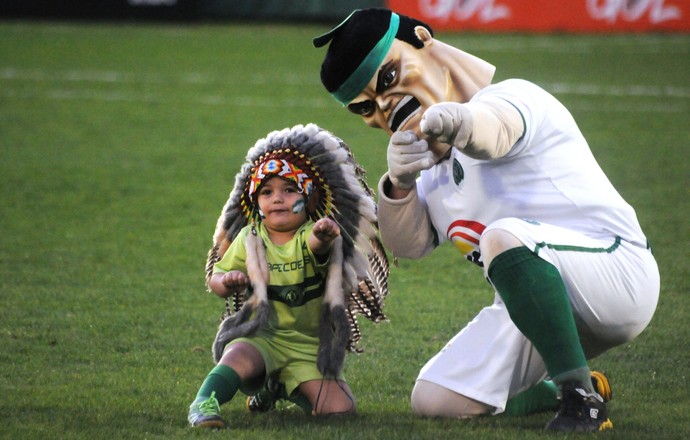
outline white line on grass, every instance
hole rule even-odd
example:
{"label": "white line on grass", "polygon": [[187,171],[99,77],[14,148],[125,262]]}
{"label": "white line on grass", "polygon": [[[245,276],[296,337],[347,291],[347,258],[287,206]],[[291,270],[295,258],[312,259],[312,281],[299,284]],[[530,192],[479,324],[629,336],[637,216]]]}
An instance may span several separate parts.
{"label": "white line on grass", "polygon": [[643,105],[631,105],[624,102],[620,102],[603,104],[579,101],[568,103],[567,107],[571,112],[580,111],[585,111],[589,113],[631,113],[672,114],[681,113],[690,114],[690,109],[687,105],[663,103],[657,103],[655,104],[647,103]]}
{"label": "white line on grass", "polygon": [[554,94],[580,95],[589,96],[641,97],[660,98],[669,98],[690,99],[690,88],[670,86],[652,85],[616,85],[612,86],[608,85],[582,84],[554,83],[546,83],[541,86]]}
{"label": "white line on grass", "polygon": [[[88,83],[88,82],[116,84],[135,83],[176,84],[222,85],[226,83],[228,77],[222,77],[208,73],[196,72],[183,73],[172,77],[143,73],[90,70],[47,71],[32,69],[5,68],[0,70],[0,80],[14,81]],[[662,97],[686,99],[690,98],[690,88],[684,87],[653,85],[608,85],[586,84],[552,83],[543,83],[543,87],[555,94],[582,95],[590,96],[645,97],[657,98]],[[300,85],[320,84],[318,79],[297,75],[281,75],[280,80],[285,85],[293,86]],[[254,75],[245,84],[250,85],[261,85],[269,83],[275,84],[278,78]]]}
{"label": "white line on grass", "polygon": [[[0,68],[0,80],[15,81],[54,82],[87,82],[118,84],[123,83],[140,83],[175,84],[179,83],[209,85],[225,83],[228,78],[200,72],[192,72],[180,74],[173,77],[166,77],[159,75],[128,72],[89,70],[69,70],[56,72],[33,69]],[[664,97],[685,99],[690,98],[690,88],[682,87],[654,85],[607,85],[585,84],[551,83],[542,86],[553,93],[578,95],[632,97]],[[283,85],[300,85],[319,84],[318,79],[295,75],[284,75],[279,78]],[[259,75],[255,75],[245,83],[251,85],[273,84],[277,82],[275,77],[266,77]]]}
{"label": "white line on grass", "polygon": [[[0,70],[0,80],[15,81],[51,82],[103,83],[118,84],[140,83],[149,84],[175,84],[222,85],[227,84],[232,75],[228,73],[223,75],[210,73],[194,72],[166,75],[162,75],[147,73],[121,72],[106,70],[74,70],[50,71],[35,69],[24,69],[8,67]],[[310,77],[293,74],[280,75],[280,83],[293,86],[319,84],[318,74]],[[275,84],[277,80],[275,76],[253,74],[243,82],[249,85]],[[237,81],[238,77],[232,80]]]}
{"label": "white line on grass", "polygon": [[[333,108],[334,101],[327,97],[310,99],[301,97],[267,98],[259,98],[252,96],[229,95],[225,96],[215,95],[196,95],[182,99],[167,99],[159,95],[96,90],[76,90],[56,89],[44,91],[28,90],[15,90],[3,89],[0,93],[0,98],[17,99],[44,99],[60,101],[91,101],[114,102],[135,102],[153,104],[173,104],[182,101],[200,105],[257,108],[293,108],[328,109]],[[690,107],[681,101],[654,103],[648,102],[641,104],[631,105],[625,102],[620,102],[613,104],[590,104],[583,102],[570,103],[567,107],[571,110],[594,112],[639,113],[690,113]]]}
{"label": "white line on grass", "polygon": [[[231,94],[200,94],[192,88],[197,85],[218,85],[221,91],[224,87],[224,77],[200,72],[192,72],[166,77],[160,75],[104,70],[80,70],[50,71],[7,67],[0,70],[0,84],[5,83],[1,88],[0,97],[22,99],[83,100],[162,103],[185,101],[209,105],[223,105],[270,108],[332,108],[332,100],[325,96],[321,99],[296,98],[287,94],[283,98],[269,97],[265,98]],[[679,101],[630,106],[624,103],[601,109],[607,111],[666,112],[688,112],[688,107],[684,100],[690,99],[690,88],[686,87],[658,85],[608,85],[569,83],[543,83],[543,87],[556,95],[659,99],[674,99]],[[177,88],[181,93],[172,98],[162,93],[95,89],[81,86],[91,84],[105,84],[125,87],[141,83],[166,84],[173,85],[186,84],[190,86],[188,96],[184,95],[185,88]],[[283,84],[287,86],[318,84],[318,80],[311,80],[303,75],[282,76]],[[253,77],[248,85],[261,85],[267,82],[267,78]],[[70,84],[80,88],[63,87]],[[29,82],[29,88],[22,84]],[[31,87],[36,83],[41,87]],[[22,87],[11,87],[18,84]]]}
{"label": "white line on grass", "polygon": [[177,99],[166,98],[162,96],[149,93],[131,93],[114,91],[92,90],[81,89],[77,90],[60,89],[42,90],[14,90],[3,88],[0,92],[0,98],[23,99],[38,99],[84,101],[133,102],[166,104],[177,103],[181,101],[209,105],[226,105],[238,107],[287,108],[332,108],[334,101],[327,98],[304,99],[304,98],[295,99],[291,97],[279,98],[263,98],[252,96],[228,95],[224,96],[218,95],[195,95]]}
{"label": "white line on grass", "polygon": [[624,34],[616,36],[610,35],[605,38],[595,35],[581,35],[570,38],[565,42],[550,35],[513,35],[509,38],[486,38],[482,35],[473,38],[466,35],[449,33],[444,35],[441,39],[452,45],[473,53],[478,52],[513,53],[517,51],[539,51],[547,53],[591,54],[601,52],[601,50],[614,50],[621,53],[630,53],[638,55],[645,54],[657,55],[660,51],[676,53],[680,56],[687,56],[690,45],[690,40],[686,34],[646,34],[636,35]]}

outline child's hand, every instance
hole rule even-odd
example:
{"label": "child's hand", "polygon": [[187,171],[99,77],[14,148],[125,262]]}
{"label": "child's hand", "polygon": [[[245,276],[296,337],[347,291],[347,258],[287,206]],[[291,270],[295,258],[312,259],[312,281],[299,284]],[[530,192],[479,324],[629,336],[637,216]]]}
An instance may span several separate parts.
{"label": "child's hand", "polygon": [[328,244],[334,240],[340,233],[340,229],[338,225],[333,219],[327,218],[322,218],[317,221],[314,226],[312,232],[315,237],[316,238],[325,244]]}
{"label": "child's hand", "polygon": [[222,283],[226,288],[232,292],[240,292],[245,290],[249,286],[250,282],[249,278],[244,272],[237,270],[231,271],[224,274],[222,279]]}

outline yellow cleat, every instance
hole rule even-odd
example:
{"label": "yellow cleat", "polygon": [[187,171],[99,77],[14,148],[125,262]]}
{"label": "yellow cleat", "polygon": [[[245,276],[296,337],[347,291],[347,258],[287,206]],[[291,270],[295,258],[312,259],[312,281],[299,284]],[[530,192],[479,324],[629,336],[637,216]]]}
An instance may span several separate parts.
{"label": "yellow cleat", "polygon": [[604,402],[609,402],[612,398],[612,392],[610,384],[608,379],[603,372],[596,371],[591,371],[591,378],[592,384],[595,390],[602,398]]}

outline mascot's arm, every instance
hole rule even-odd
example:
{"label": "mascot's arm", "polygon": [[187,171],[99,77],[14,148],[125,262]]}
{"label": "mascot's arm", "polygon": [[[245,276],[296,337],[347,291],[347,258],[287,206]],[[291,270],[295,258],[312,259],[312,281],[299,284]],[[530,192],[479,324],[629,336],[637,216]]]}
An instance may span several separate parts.
{"label": "mascot's arm", "polygon": [[420,200],[415,187],[402,199],[391,199],[386,192],[386,188],[391,186],[387,173],[380,180],[378,190],[378,220],[381,239],[384,245],[397,257],[417,259],[429,254],[435,248],[435,241],[429,217]]}
{"label": "mascot's arm", "polygon": [[472,132],[466,146],[463,150],[468,156],[480,159],[496,159],[506,155],[523,134],[525,129],[523,119],[520,113],[512,104],[500,98],[492,97],[465,104],[472,116]]}
{"label": "mascot's arm", "polygon": [[423,133],[436,138],[445,143],[451,144],[472,158],[483,160],[497,159],[506,155],[523,134],[525,130],[525,125],[521,114],[512,104],[500,98],[488,96],[475,99],[465,104],[446,102],[433,105],[426,110],[420,125]]}

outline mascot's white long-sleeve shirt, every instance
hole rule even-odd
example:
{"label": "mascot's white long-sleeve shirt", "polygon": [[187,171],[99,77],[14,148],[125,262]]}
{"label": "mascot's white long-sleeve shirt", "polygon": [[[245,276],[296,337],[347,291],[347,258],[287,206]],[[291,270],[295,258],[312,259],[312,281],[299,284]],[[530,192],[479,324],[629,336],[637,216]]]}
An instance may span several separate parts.
{"label": "mascot's white long-sleeve shirt", "polygon": [[[479,237],[486,227],[496,220],[507,217],[524,218],[567,228],[594,238],[618,237],[637,246],[646,247],[647,242],[632,208],[616,191],[595,160],[585,139],[567,109],[551,95],[536,85],[523,80],[511,79],[487,87],[478,92],[470,102],[478,102],[487,97],[498,97],[510,103],[520,112],[525,124],[525,133],[505,156],[494,160],[475,160],[453,147],[449,158],[422,172],[417,182],[417,188],[406,199],[394,200],[386,197],[382,188],[385,176],[379,189],[379,223],[383,241],[397,256],[415,258],[423,256],[445,240],[451,240],[470,261],[479,262]],[[419,233],[419,224],[427,220],[420,210],[425,210],[437,235],[436,244],[432,233]]]}

